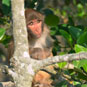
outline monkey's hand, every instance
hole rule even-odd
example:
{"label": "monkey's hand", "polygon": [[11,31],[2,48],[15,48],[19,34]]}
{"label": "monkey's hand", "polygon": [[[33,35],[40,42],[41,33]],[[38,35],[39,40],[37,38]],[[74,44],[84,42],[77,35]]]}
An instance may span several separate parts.
{"label": "monkey's hand", "polygon": [[30,57],[38,60],[41,60],[49,57],[52,56],[52,51],[51,53],[50,49],[46,48],[43,49],[39,48],[30,48],[29,51]]}

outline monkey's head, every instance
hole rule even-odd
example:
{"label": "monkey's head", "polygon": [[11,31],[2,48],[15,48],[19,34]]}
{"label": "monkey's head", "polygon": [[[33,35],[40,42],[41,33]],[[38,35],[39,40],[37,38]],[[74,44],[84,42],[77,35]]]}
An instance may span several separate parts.
{"label": "monkey's head", "polygon": [[39,12],[35,11],[37,10],[32,9],[29,9],[25,10],[26,26],[27,25],[28,32],[30,37],[35,38],[40,38],[43,30],[44,16],[45,15],[43,15]]}

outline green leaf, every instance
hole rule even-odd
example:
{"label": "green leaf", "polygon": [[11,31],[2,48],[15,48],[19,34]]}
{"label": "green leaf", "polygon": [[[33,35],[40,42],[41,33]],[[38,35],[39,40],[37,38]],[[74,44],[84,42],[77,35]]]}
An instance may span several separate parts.
{"label": "green leaf", "polygon": [[78,44],[85,46],[87,46],[87,32],[85,32],[78,38],[77,43]]}
{"label": "green leaf", "polygon": [[81,52],[87,52],[87,48],[84,47],[78,44],[76,44],[74,50],[75,48],[75,51],[76,53]]}
{"label": "green leaf", "polygon": [[69,31],[71,35],[74,39],[75,40],[77,40],[80,35],[82,34],[82,30],[79,28],[71,26],[69,26]]}
{"label": "green leaf", "polygon": [[[81,85],[81,83],[76,81],[73,81],[73,85],[77,85]],[[78,86],[78,87],[79,87],[80,86]]]}
{"label": "green leaf", "polygon": [[73,43],[73,41],[70,34],[63,30],[60,30],[60,32],[63,36],[68,42],[70,45],[71,47]]}
{"label": "green leaf", "polygon": [[74,66],[78,68],[79,66],[79,62],[81,61],[73,61]]}
{"label": "green leaf", "polygon": [[82,4],[78,4],[77,7],[79,9],[83,9],[83,5]]}
{"label": "green leaf", "polygon": [[85,14],[85,12],[83,11],[81,12],[79,12],[78,15],[79,17],[83,17]]}
{"label": "green leaf", "polygon": [[87,75],[85,75],[83,71],[81,69],[75,68],[74,67],[74,71],[78,74],[75,76],[79,79],[86,80],[87,82]]}
{"label": "green leaf", "polygon": [[87,84],[82,84],[81,87],[87,87]]}
{"label": "green leaf", "polygon": [[52,35],[56,35],[56,31],[55,30],[51,30],[50,33]]}
{"label": "green leaf", "polygon": [[87,63],[83,65],[83,69],[87,72]]}
{"label": "green leaf", "polygon": [[57,55],[62,55],[67,54],[67,52],[61,52]]}
{"label": "green leaf", "polygon": [[53,36],[57,34],[58,32],[58,27],[54,26],[56,27],[51,27],[50,32],[51,35]]}
{"label": "green leaf", "polygon": [[7,5],[5,6],[10,6],[10,0],[2,0],[2,4]]}
{"label": "green leaf", "polygon": [[66,62],[60,62],[62,63],[58,63],[59,68],[64,68],[64,66],[68,63]]}
{"label": "green leaf", "polygon": [[69,75],[71,75],[75,74],[74,70],[72,69],[68,69]]}
{"label": "green leaf", "polygon": [[45,23],[50,26],[57,26],[59,22],[59,20],[58,16],[50,14],[51,15],[47,15],[45,18]]}
{"label": "green leaf", "polygon": [[8,15],[11,11],[11,2],[10,4],[11,0],[2,0],[2,10],[4,14],[4,15]]}
{"label": "green leaf", "polygon": [[13,36],[4,35],[4,36],[1,41],[1,43],[2,43],[6,46],[8,46],[8,43],[11,41],[12,37]]}
{"label": "green leaf", "polygon": [[87,81],[87,76],[85,74],[78,72],[77,73],[79,74],[76,76],[80,79],[85,80]]}
{"label": "green leaf", "polygon": [[77,61],[73,61],[74,66],[78,68],[83,67],[85,65],[87,65],[87,60],[85,59],[84,59]]}
{"label": "green leaf", "polygon": [[5,29],[1,28],[0,29],[0,40],[4,37],[5,33]]}

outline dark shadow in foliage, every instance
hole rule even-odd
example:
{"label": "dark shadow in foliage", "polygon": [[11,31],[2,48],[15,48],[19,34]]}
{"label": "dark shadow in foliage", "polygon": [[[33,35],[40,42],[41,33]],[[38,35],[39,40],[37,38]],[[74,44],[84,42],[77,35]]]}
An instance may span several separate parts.
{"label": "dark shadow in foliage", "polygon": [[2,11],[4,15],[9,16],[7,15],[11,14],[11,6],[9,6],[2,4]]}
{"label": "dark shadow in foliage", "polygon": [[35,2],[38,0],[25,0],[25,8],[34,8],[35,6]]}
{"label": "dark shadow in foliage", "polygon": [[50,14],[54,15],[53,11],[49,9],[45,9],[41,12],[46,15],[46,16]]}

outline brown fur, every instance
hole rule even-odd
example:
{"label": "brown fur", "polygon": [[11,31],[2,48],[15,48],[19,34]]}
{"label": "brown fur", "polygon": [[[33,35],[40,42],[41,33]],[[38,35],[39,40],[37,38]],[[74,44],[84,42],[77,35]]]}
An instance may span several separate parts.
{"label": "brown fur", "polygon": [[[31,38],[31,36],[28,36],[29,40],[29,44],[30,50],[29,49],[30,55],[31,57],[35,59],[41,59],[39,60],[47,58],[51,56],[52,56],[52,49],[53,41],[49,33],[50,33],[50,32],[47,26],[46,25],[45,23],[44,25],[44,16],[40,13],[32,9],[27,9],[25,12],[26,21],[27,23],[26,24],[30,23],[28,22],[34,19],[37,19],[42,20],[43,23],[41,24],[43,24],[42,27],[43,32],[40,38],[36,39],[37,38]],[[42,87],[46,86],[51,87],[51,83],[50,76],[47,72],[41,71],[39,71],[35,76],[33,83],[33,87]]]}
{"label": "brown fur", "polygon": [[31,20],[35,19],[39,19],[43,21],[44,21],[44,15],[39,12],[36,11],[36,10],[29,8],[30,9],[26,9],[25,12],[26,24],[28,24]]}

